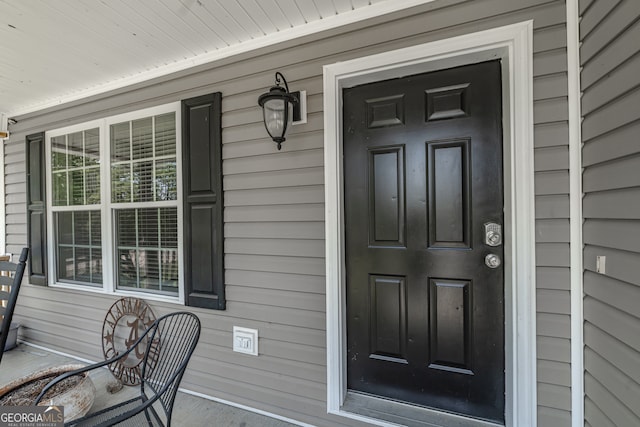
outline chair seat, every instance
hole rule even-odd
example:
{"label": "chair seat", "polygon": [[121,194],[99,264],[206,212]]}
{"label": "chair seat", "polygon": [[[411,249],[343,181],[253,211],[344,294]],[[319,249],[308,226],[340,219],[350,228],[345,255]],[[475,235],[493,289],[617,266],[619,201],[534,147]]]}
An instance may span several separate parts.
{"label": "chair seat", "polygon": [[123,414],[140,406],[143,400],[140,396],[126,401],[97,412],[89,414],[81,418],[77,419],[65,424],[65,426],[74,427],[93,427],[105,425],[106,426],[114,425],[123,427],[126,426],[163,426],[165,425],[159,418],[155,410],[152,408],[146,412],[142,412],[116,424],[112,424],[111,420]]}

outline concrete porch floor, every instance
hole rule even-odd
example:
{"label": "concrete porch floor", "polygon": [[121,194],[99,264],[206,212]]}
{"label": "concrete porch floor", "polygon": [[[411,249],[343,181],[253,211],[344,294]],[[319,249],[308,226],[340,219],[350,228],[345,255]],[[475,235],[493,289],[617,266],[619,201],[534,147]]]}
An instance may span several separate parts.
{"label": "concrete porch floor", "polygon": [[[172,422],[173,426],[194,427],[206,426],[227,427],[291,427],[296,426],[287,422],[181,392],[179,392],[174,403]],[[74,359],[53,353],[20,342],[17,347],[4,353],[0,366],[0,385],[6,384],[13,380],[48,367],[73,363],[82,363]],[[126,400],[128,394],[133,394],[134,390],[125,387],[120,391],[114,394],[109,394],[106,390],[106,385],[114,379],[107,369],[97,369],[90,374],[96,389],[96,395],[91,411],[96,411],[119,401]]]}

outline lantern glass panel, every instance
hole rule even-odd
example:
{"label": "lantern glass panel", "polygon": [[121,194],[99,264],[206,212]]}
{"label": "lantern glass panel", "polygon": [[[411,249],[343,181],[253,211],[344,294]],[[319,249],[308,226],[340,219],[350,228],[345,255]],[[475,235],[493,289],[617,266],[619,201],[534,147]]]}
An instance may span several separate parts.
{"label": "lantern glass panel", "polygon": [[[272,99],[264,102],[264,118],[267,130],[272,138],[275,137],[283,137],[286,129],[291,123],[293,115],[293,109],[292,104],[282,99]],[[289,109],[289,113],[287,118],[287,122],[285,124],[285,105],[287,105]]]}

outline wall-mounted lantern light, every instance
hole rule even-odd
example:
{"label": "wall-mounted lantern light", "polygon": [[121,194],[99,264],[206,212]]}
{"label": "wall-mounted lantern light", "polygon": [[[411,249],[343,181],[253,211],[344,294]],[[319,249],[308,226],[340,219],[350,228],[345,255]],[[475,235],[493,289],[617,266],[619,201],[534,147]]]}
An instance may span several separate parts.
{"label": "wall-mounted lantern light", "polygon": [[[261,95],[258,99],[258,104],[263,108],[263,118],[266,129],[273,141],[277,143],[278,150],[280,150],[282,142],[286,140],[285,136],[288,129],[293,121],[300,121],[301,117],[301,111],[300,92],[296,92],[290,93],[287,83],[284,77],[280,72],[275,72],[275,85],[268,92]],[[280,86],[281,81],[285,88]]]}

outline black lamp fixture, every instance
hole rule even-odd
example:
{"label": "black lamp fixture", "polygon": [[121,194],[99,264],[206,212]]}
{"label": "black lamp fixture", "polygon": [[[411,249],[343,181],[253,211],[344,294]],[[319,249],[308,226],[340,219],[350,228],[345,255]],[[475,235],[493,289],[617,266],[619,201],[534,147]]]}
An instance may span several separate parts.
{"label": "black lamp fixture", "polygon": [[[266,130],[276,144],[279,151],[282,143],[286,140],[285,135],[292,121],[300,119],[294,116],[300,115],[300,92],[296,92],[290,93],[286,80],[280,72],[275,72],[275,82],[276,86],[271,87],[268,93],[261,94],[258,100],[258,104],[263,108],[263,118]],[[279,85],[284,83],[284,88]]]}

